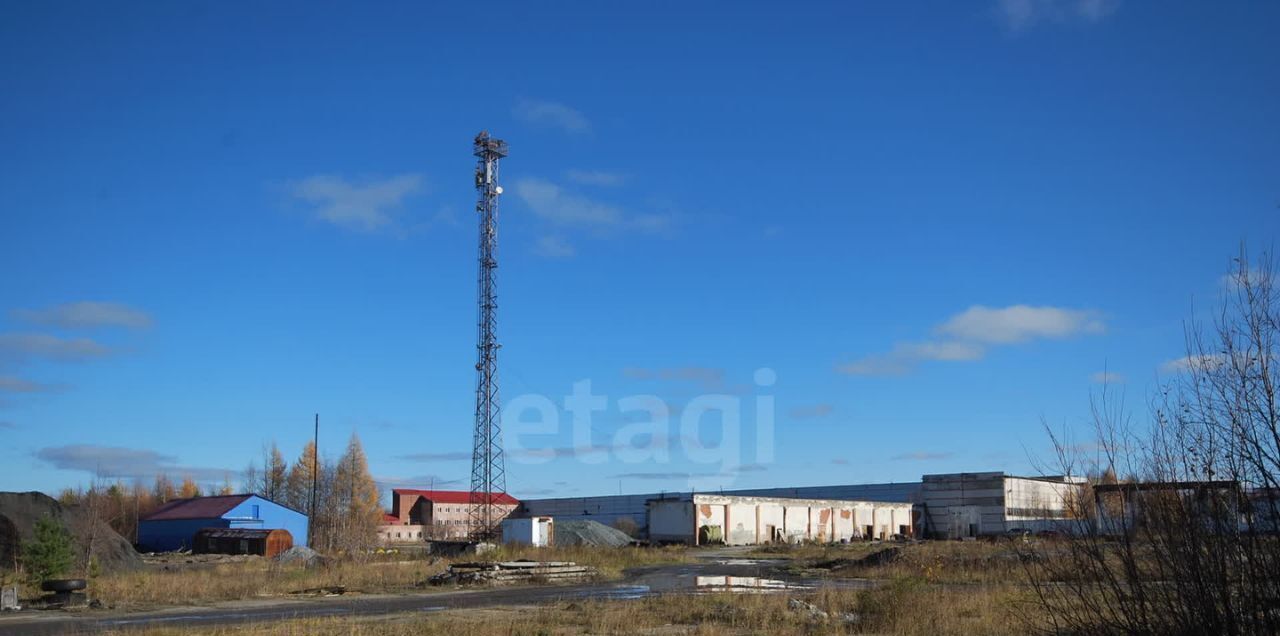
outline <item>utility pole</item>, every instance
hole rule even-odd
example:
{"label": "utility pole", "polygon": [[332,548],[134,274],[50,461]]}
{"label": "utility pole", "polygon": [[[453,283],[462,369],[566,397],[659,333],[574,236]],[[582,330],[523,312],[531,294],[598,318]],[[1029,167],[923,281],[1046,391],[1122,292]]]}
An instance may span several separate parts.
{"label": "utility pole", "polygon": [[477,158],[475,185],[478,195],[479,249],[477,361],[475,367],[477,374],[475,420],[469,515],[469,530],[473,540],[488,541],[496,539],[500,517],[497,501],[505,492],[505,465],[501,441],[497,357],[500,346],[497,341],[496,330],[497,297],[496,286],[497,260],[497,202],[502,190],[498,183],[498,161],[508,155],[508,145],[504,141],[490,137],[484,130],[474,138],[474,154]]}

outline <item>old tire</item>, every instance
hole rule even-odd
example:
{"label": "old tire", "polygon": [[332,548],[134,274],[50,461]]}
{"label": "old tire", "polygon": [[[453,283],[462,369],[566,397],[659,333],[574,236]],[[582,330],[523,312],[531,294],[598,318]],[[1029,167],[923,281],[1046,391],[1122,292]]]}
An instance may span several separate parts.
{"label": "old tire", "polygon": [[84,579],[58,579],[44,581],[41,585],[41,589],[47,592],[66,593],[83,590],[88,585]]}

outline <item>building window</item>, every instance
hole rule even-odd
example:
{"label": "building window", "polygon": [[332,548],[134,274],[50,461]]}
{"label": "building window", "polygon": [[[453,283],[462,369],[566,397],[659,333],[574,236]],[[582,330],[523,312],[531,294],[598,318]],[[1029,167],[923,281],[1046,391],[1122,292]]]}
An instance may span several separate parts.
{"label": "building window", "polygon": [[252,507],[252,519],[260,519],[260,505],[254,504]]}

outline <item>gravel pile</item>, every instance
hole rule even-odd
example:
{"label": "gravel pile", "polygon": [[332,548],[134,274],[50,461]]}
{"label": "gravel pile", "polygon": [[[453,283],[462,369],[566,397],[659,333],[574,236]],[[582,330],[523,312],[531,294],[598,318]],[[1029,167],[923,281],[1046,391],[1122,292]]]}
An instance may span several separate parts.
{"label": "gravel pile", "polygon": [[311,567],[319,564],[323,561],[323,557],[317,552],[305,546],[294,546],[289,549],[275,556],[274,561],[281,564],[298,565],[302,565],[306,567]]}
{"label": "gravel pile", "polygon": [[115,532],[105,523],[92,521],[87,513],[77,507],[65,507],[51,497],[39,492],[0,492],[0,568],[11,568],[22,541],[31,540],[35,521],[44,516],[50,516],[60,521],[71,533],[79,546],[88,545],[91,536],[94,546],[93,559],[103,571],[130,570],[142,567],[142,559],[129,542]]}
{"label": "gravel pile", "polygon": [[590,520],[574,521],[569,520],[561,521],[557,520],[554,524],[554,538],[556,546],[583,546],[616,547],[626,546],[632,544],[632,538],[620,530]]}

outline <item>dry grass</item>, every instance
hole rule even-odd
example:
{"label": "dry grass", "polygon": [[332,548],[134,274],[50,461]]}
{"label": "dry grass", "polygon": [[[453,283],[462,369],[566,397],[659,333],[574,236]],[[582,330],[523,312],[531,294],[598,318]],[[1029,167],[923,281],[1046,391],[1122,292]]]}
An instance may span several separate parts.
{"label": "dry grass", "polygon": [[[991,586],[931,586],[918,581],[902,580],[873,591],[823,590],[808,599],[831,616],[827,620],[815,619],[806,612],[789,609],[786,595],[672,595],[627,602],[592,601],[533,608],[502,608],[483,610],[451,610],[428,616],[407,614],[381,618],[335,618],[300,620],[248,626],[210,628],[201,632],[213,636],[336,636],[341,634],[371,636],[527,634],[566,635],[592,634],[717,635],[758,634],[795,635],[869,633],[940,636],[982,634],[998,635],[1027,633],[1029,625],[1014,617],[1023,598],[1015,588]],[[171,627],[115,633],[163,636],[192,633],[188,629]]]}
{"label": "dry grass", "polygon": [[[516,547],[503,546],[496,551],[483,556],[483,560],[504,560],[531,559],[549,561],[570,561],[597,568],[605,578],[617,578],[625,569],[643,566],[691,562],[695,560],[689,548],[682,546],[650,547],[643,548],[631,547],[610,548],[581,546],[548,548]],[[464,558],[459,560],[477,560]]]}
{"label": "dry grass", "polygon": [[224,564],[200,569],[146,570],[101,576],[90,583],[90,595],[113,607],[129,607],[201,603],[284,595],[294,591],[320,587],[343,586],[352,591],[369,592],[385,592],[408,589],[445,569],[445,564],[422,561],[382,563],[364,563],[342,562],[308,569],[297,566],[277,566],[268,561],[260,560]]}
{"label": "dry grass", "polygon": [[[106,575],[93,579],[90,588],[92,596],[111,606],[130,607],[202,603],[286,595],[293,591],[343,585],[351,592],[380,593],[412,590],[433,575],[444,571],[450,562],[473,560],[477,557],[461,557],[456,559],[374,560],[363,562],[341,561],[309,569],[298,566],[281,566],[263,559],[207,566],[165,570],[153,569]],[[604,578],[618,577],[623,569],[644,565],[681,562],[690,558],[683,548],[594,548],[586,547],[541,549],[527,548],[504,548],[484,556],[484,560],[509,560],[522,558],[573,561],[598,568]]]}
{"label": "dry grass", "polygon": [[[792,570],[818,569],[831,576],[842,577],[886,579],[905,579],[918,578],[929,583],[985,583],[996,584],[1025,579],[1025,573],[1015,545],[1005,542],[963,542],[932,541],[906,544],[877,543],[783,546],[766,546],[752,553],[761,556],[790,559]],[[898,556],[888,564],[860,564],[856,561],[875,553],[893,547],[901,549]]]}

